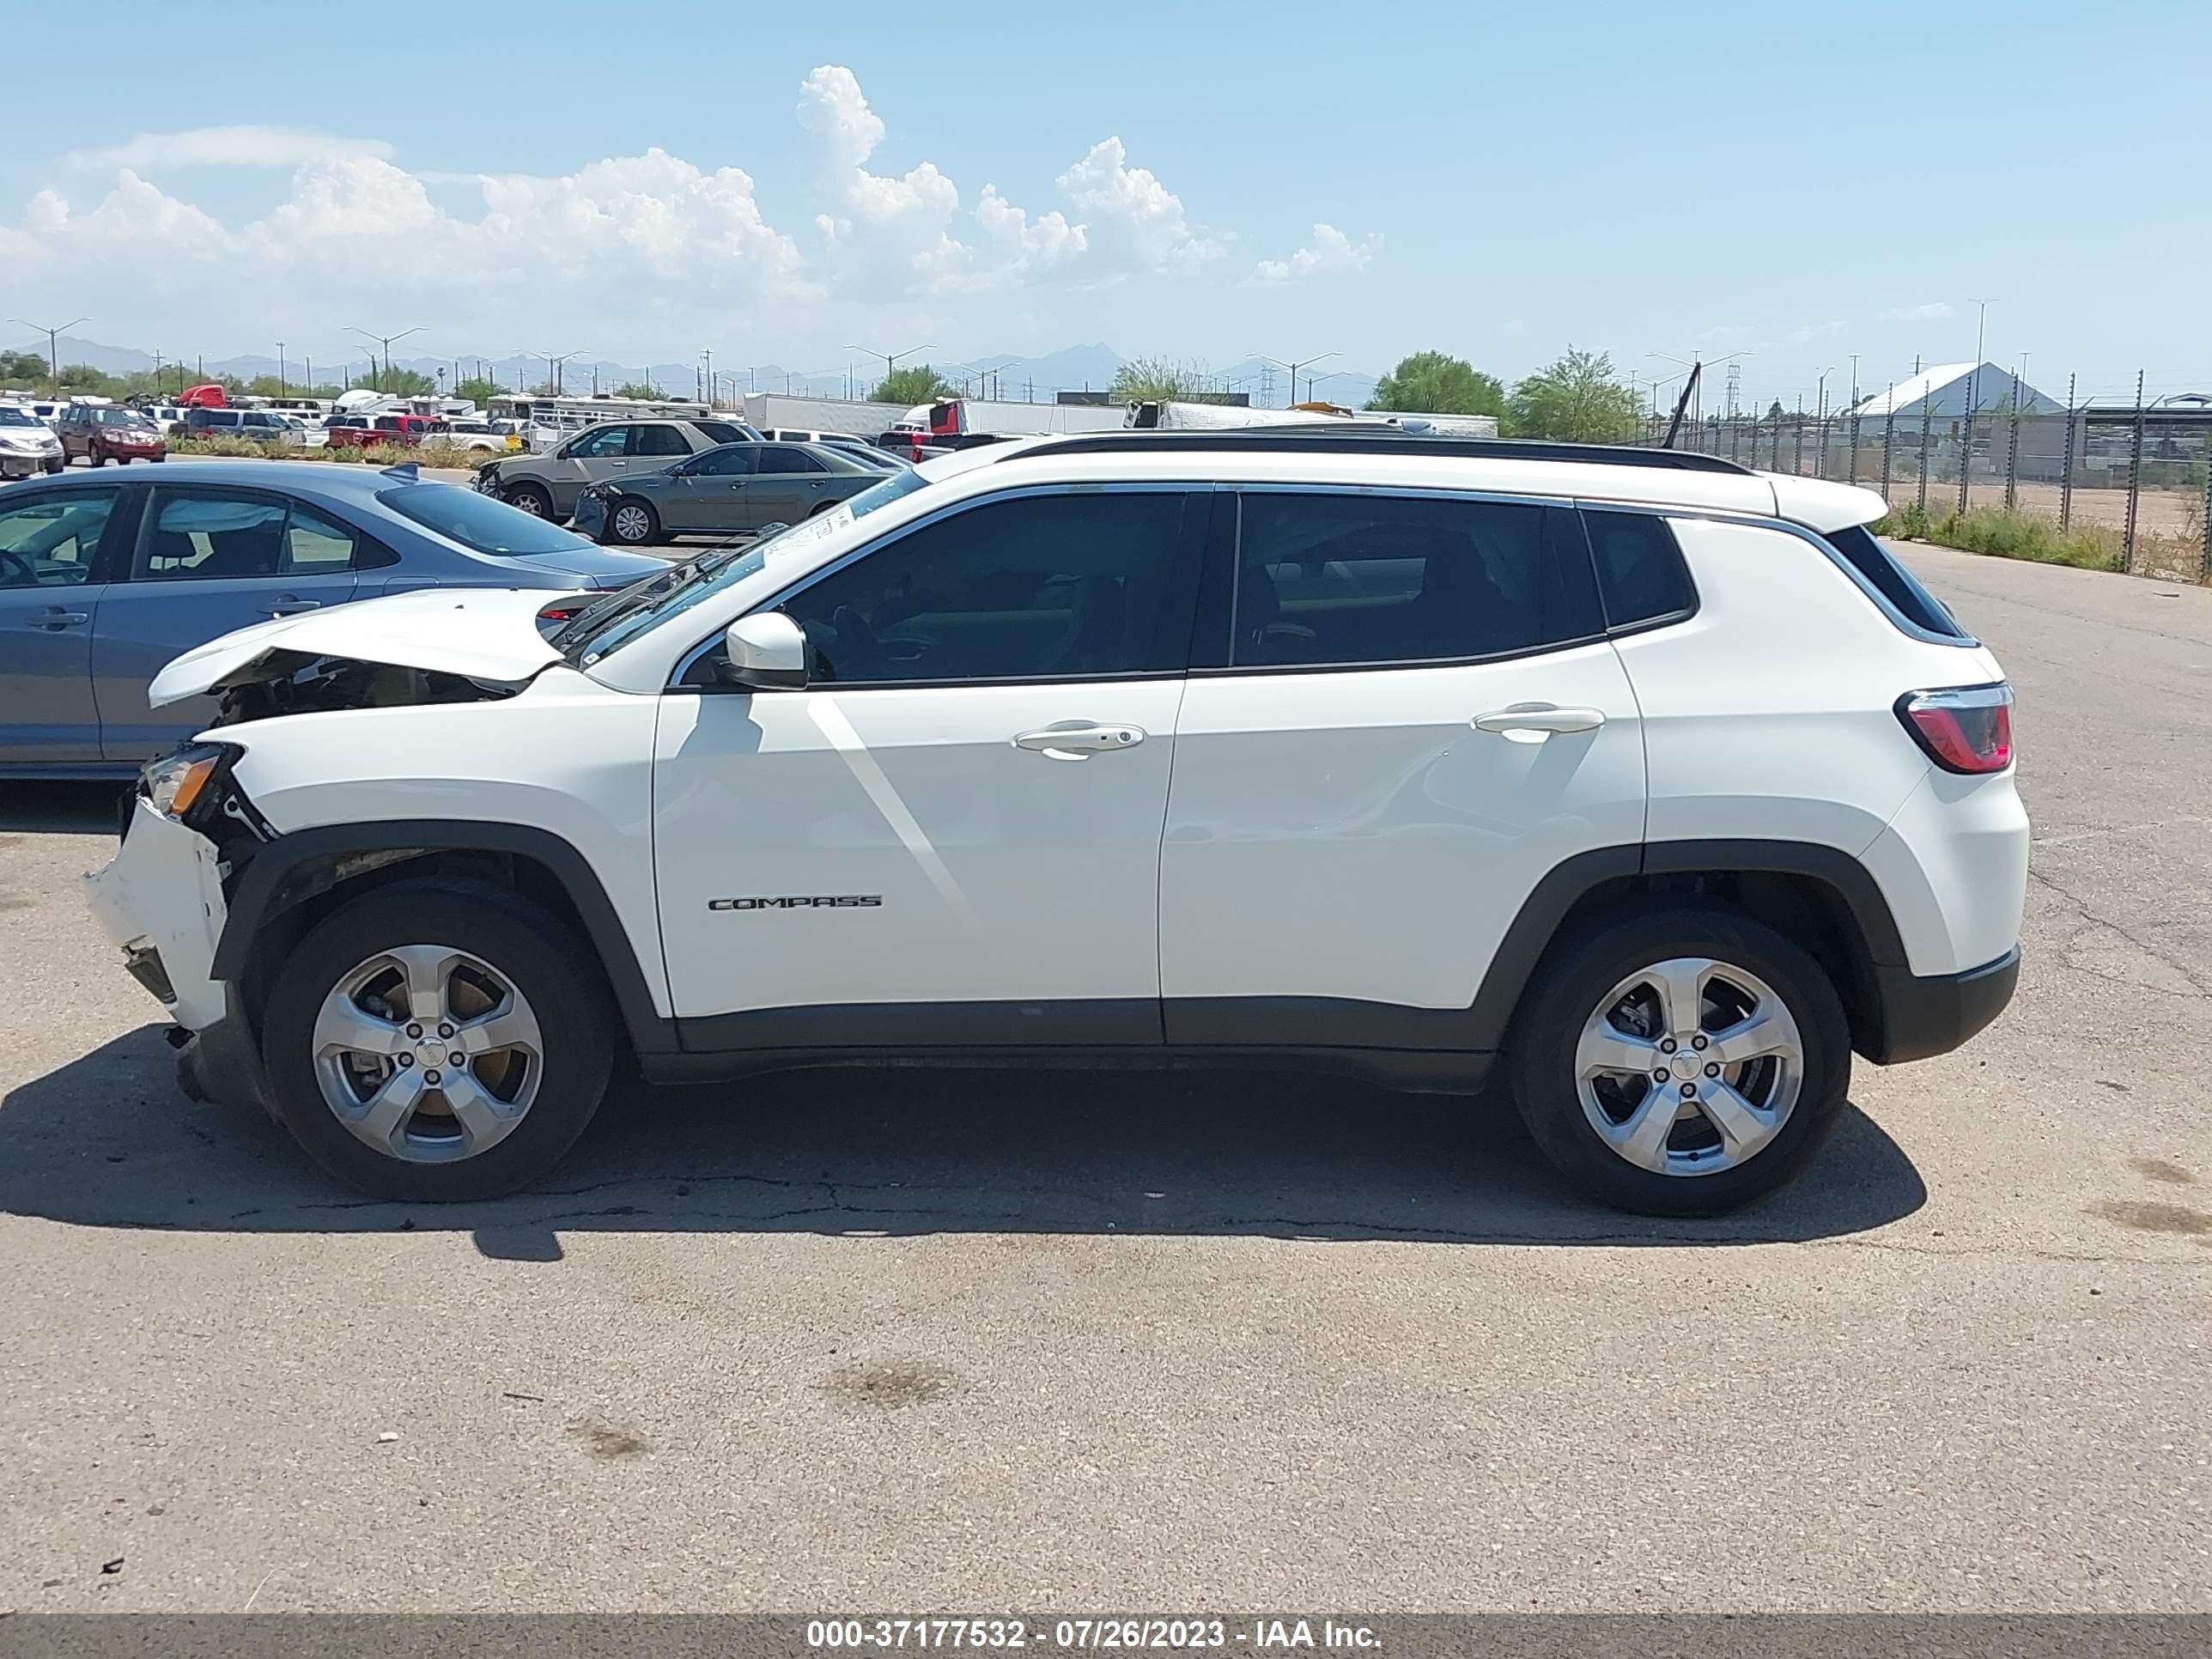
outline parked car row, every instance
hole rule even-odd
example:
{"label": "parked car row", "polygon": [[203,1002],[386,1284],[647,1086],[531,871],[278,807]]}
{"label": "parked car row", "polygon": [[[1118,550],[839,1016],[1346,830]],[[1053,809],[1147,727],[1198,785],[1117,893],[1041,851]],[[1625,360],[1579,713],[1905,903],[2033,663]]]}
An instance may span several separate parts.
{"label": "parked car row", "polygon": [[156,713],[147,702],[147,682],[178,653],[234,629],[334,607],[350,600],[431,586],[496,586],[558,593],[617,587],[668,568],[660,558],[599,549],[579,537],[461,488],[398,469],[211,460],[155,476],[82,473],[0,488],[0,777],[127,775],[137,763],[207,725],[217,710],[213,697]]}

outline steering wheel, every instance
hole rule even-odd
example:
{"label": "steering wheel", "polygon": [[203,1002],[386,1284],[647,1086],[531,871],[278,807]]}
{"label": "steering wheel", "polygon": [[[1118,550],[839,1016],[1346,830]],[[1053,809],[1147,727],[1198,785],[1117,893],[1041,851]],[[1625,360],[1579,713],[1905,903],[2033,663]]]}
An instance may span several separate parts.
{"label": "steering wheel", "polygon": [[[11,549],[0,549],[0,586],[39,586],[38,569],[27,556]],[[10,572],[14,570],[21,570],[20,580]]]}

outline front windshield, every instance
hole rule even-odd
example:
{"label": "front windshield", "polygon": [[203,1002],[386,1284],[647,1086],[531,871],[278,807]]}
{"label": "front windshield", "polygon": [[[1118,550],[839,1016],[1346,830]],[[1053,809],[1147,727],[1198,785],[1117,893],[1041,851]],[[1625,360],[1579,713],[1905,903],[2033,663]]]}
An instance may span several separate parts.
{"label": "front windshield", "polygon": [[921,489],[930,481],[922,474],[909,469],[861,491],[835,508],[742,546],[715,550],[623,589],[581,612],[554,636],[553,643],[580,665],[588,666],[727,587],[764,568],[771,559],[783,558],[834,536],[851,524]]}
{"label": "front windshield", "polygon": [[40,422],[19,407],[12,406],[0,406],[0,426],[12,426],[25,427],[40,425]]}
{"label": "front windshield", "polygon": [[550,522],[473,490],[447,483],[418,483],[401,485],[380,492],[375,500],[393,512],[477,553],[505,556],[526,556],[579,552],[591,549],[590,542]]}

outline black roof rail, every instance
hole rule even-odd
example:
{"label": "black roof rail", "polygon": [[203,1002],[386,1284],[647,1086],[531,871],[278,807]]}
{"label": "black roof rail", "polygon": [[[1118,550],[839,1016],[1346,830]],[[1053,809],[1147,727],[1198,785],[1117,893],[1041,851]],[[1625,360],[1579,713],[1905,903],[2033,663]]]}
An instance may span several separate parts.
{"label": "black roof rail", "polygon": [[[1751,470],[1724,458],[1696,453],[1653,447],[1465,437],[1413,432],[1380,422],[1317,422],[1211,429],[1144,429],[1053,436],[1046,441],[1053,453],[1293,451],[1308,453],[1370,453],[1400,446],[1415,447],[1423,455],[1565,462],[1750,475]],[[1020,453],[1031,455],[1045,446],[1039,444]]]}

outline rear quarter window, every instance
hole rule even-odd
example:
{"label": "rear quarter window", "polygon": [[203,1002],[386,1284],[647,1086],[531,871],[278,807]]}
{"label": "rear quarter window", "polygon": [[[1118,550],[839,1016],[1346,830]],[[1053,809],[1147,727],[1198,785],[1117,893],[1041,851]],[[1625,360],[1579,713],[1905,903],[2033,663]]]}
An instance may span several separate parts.
{"label": "rear quarter window", "polygon": [[1664,520],[1653,514],[1585,510],[1581,515],[1588,535],[1608,628],[1616,630],[1640,627],[1686,616],[1696,608],[1697,595],[1674,534]]}
{"label": "rear quarter window", "polygon": [[1856,572],[1912,626],[1948,640],[1971,643],[1972,636],[1869,530],[1863,526],[1827,532],[1823,538],[1852,571]]}

